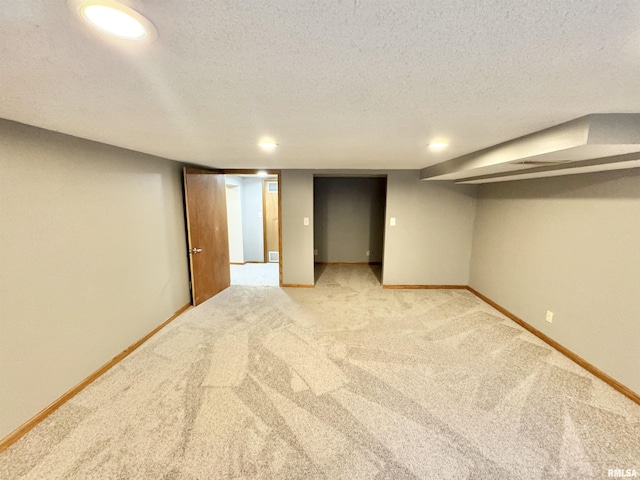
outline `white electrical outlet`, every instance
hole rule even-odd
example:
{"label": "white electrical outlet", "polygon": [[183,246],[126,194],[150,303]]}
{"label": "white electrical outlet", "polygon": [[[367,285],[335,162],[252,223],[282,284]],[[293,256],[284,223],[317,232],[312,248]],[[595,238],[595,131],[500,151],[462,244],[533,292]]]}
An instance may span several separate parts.
{"label": "white electrical outlet", "polygon": [[546,314],[546,320],[548,323],[552,323],[553,321],[553,312],[549,311],[547,311]]}
{"label": "white electrical outlet", "polygon": [[309,226],[309,219],[308,217],[304,217],[303,220],[303,225],[305,226]]}
{"label": "white electrical outlet", "polygon": [[366,256],[369,257],[370,255],[370,250],[367,250],[366,252]]}

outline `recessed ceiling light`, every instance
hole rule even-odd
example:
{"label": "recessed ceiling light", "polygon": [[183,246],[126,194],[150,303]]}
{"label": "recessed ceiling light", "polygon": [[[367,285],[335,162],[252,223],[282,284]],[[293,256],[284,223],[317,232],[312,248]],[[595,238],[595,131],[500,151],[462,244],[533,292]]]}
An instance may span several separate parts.
{"label": "recessed ceiling light", "polygon": [[448,142],[442,141],[435,141],[428,144],[428,148],[431,150],[440,150],[446,148],[449,144]]}
{"label": "recessed ceiling light", "polygon": [[134,10],[117,2],[110,0],[69,0],[70,5],[82,19],[95,28],[102,32],[122,39],[131,40],[150,40],[155,34],[155,29],[150,21]]}
{"label": "recessed ceiling light", "polygon": [[258,144],[263,150],[268,151],[273,151],[277,146],[278,148],[278,144],[273,142],[262,142]]}

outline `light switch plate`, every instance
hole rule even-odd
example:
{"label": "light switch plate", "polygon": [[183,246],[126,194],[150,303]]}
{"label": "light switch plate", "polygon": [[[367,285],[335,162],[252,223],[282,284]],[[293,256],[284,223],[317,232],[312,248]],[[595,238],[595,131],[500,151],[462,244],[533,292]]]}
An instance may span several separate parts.
{"label": "light switch plate", "polygon": [[396,219],[395,217],[391,217],[390,220],[390,226],[395,226],[396,224]]}

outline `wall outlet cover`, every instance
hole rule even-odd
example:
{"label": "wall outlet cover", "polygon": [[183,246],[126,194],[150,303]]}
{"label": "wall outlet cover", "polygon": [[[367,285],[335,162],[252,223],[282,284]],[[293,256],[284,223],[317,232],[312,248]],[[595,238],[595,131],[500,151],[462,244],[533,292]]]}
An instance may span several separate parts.
{"label": "wall outlet cover", "polygon": [[553,321],[553,312],[549,311],[547,311],[546,314],[546,320],[548,323],[552,323]]}

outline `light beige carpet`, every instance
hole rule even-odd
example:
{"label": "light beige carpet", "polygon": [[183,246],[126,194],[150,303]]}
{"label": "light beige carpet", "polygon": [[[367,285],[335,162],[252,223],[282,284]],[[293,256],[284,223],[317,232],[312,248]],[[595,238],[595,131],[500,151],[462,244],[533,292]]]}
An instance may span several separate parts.
{"label": "light beige carpet", "polygon": [[231,285],[264,286],[279,286],[279,263],[247,263],[240,265],[234,264],[230,265],[230,273]]}
{"label": "light beige carpet", "polygon": [[314,290],[234,286],[182,316],[47,419],[0,456],[0,478],[61,479],[318,479],[495,479],[606,478],[609,468],[640,468],[640,408],[469,293],[461,290],[383,290],[369,267],[327,267]]}

